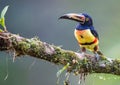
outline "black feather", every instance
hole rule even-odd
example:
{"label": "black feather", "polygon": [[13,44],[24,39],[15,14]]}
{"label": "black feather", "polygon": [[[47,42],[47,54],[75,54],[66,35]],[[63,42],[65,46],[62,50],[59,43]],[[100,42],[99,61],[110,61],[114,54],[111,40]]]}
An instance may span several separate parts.
{"label": "black feather", "polygon": [[91,30],[91,32],[95,37],[99,39],[99,36],[96,30]]}

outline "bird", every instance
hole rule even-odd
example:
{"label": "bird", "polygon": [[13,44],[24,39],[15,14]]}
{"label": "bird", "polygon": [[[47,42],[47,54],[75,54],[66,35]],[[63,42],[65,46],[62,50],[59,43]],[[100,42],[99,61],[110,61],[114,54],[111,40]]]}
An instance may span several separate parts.
{"label": "bird", "polygon": [[88,50],[94,53],[96,58],[97,58],[98,61],[100,57],[100,55],[103,55],[101,51],[99,49],[99,37],[98,33],[95,29],[93,25],[93,21],[91,17],[91,16],[86,13],[68,13],[66,14],[65,14],[59,17],[59,19],[65,19],[72,20],[78,22],[78,24],[75,29],[74,31],[74,35],[81,49],[82,54],[85,54],[86,52],[86,50]]}

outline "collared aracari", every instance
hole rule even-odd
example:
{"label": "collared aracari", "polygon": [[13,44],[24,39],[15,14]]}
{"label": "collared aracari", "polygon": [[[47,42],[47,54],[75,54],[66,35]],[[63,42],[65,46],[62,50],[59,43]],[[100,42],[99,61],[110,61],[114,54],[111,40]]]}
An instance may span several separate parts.
{"label": "collared aracari", "polygon": [[77,13],[67,13],[69,14],[65,14],[62,16],[58,18],[61,19],[67,19],[75,21],[79,22],[78,23],[77,27],[75,29],[74,34],[77,41],[80,47],[82,52],[85,53],[86,51],[86,49],[93,52],[93,53],[97,54],[97,58],[99,54],[100,55],[103,55],[99,49],[99,36],[96,30],[94,29],[93,22],[92,18],[87,14],[85,13],[75,14]]}

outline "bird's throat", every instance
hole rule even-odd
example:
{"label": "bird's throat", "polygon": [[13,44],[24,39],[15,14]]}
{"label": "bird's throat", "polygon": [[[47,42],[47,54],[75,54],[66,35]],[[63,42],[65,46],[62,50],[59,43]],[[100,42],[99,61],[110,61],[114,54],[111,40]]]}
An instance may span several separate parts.
{"label": "bird's throat", "polygon": [[78,30],[86,30],[87,29],[94,30],[94,27],[92,25],[88,26],[89,25],[84,25],[78,24],[76,28]]}

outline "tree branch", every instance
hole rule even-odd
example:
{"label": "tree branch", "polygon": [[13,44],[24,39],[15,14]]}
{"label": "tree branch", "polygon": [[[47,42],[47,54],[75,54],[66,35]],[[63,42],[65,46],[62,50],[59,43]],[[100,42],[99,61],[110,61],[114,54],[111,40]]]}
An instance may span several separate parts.
{"label": "tree branch", "polygon": [[3,32],[5,31],[1,32],[0,33],[0,51],[9,51],[14,53],[15,54],[14,57],[20,57],[22,55],[28,55],[37,58],[42,59],[55,64],[59,65],[63,65],[63,66],[69,63],[69,68],[68,66],[67,71],[75,73],[76,75],[82,73],[107,73],[111,74],[120,75],[120,60],[115,59],[115,60],[110,59],[101,55],[101,59],[98,61],[96,61],[96,59],[94,55],[86,54],[84,56],[80,53],[75,52],[67,50],[61,49],[61,48],[57,46],[51,45],[47,43],[40,41],[37,37],[29,39],[25,38],[15,34],[13,34],[9,32]]}

